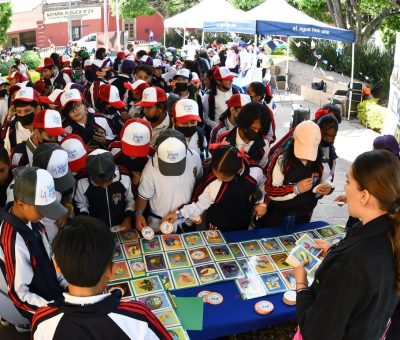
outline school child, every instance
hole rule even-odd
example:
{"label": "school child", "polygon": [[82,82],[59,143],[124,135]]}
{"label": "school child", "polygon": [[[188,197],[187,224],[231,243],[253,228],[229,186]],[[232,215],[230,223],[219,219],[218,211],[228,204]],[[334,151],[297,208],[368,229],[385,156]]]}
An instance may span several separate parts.
{"label": "school child", "polygon": [[93,114],[87,111],[86,106],[84,105],[81,93],[77,89],[72,89],[63,93],[60,98],[61,104],[63,108],[62,110],[62,114],[64,118],[63,126],[67,132],[77,134],[82,137],[82,138],[89,148],[94,149],[99,147],[106,148],[116,137],[112,130],[109,121],[104,117],[97,114]]}
{"label": "school child", "polygon": [[145,89],[149,87],[148,83],[142,80],[137,80],[133,83],[129,83],[129,82],[124,83],[125,88],[129,91],[127,100],[128,104],[128,109],[129,115],[131,118],[138,117],[143,117],[143,108],[137,105],[137,102],[141,101],[143,92]]}
{"label": "school child", "polygon": [[333,182],[337,156],[334,145],[335,140],[339,127],[339,123],[333,115],[323,115],[317,122],[318,125],[321,131],[321,141],[320,146],[322,154],[322,161],[324,165],[328,166],[330,174],[329,175],[329,181]]}
{"label": "school child", "polygon": [[120,99],[126,103],[126,98],[125,100],[127,90],[124,85],[126,82],[131,83],[133,82],[133,78],[132,78],[135,67],[135,63],[133,60],[129,59],[124,59],[122,62],[121,66],[121,70],[119,74],[118,74],[108,82],[117,88],[119,93]]}
{"label": "school child", "polygon": [[99,93],[101,85],[107,84],[112,75],[111,67],[111,63],[110,59],[106,59],[102,60],[96,59],[90,64],[90,72],[92,77],[92,81],[89,87],[85,93],[85,97],[90,106],[95,110],[99,110],[96,107],[96,103]]}
{"label": "school child", "polygon": [[140,340],[173,339],[161,323],[144,304],[134,301],[121,301],[121,293],[116,290],[110,293],[105,293],[105,289],[113,273],[113,265],[112,260],[115,243],[114,237],[103,222],[92,217],[86,216],[79,216],[73,220],[71,224],[60,231],[53,243],[53,249],[55,256],[55,265],[68,281],[68,293],[64,293],[62,298],[37,311],[33,319],[32,330],[34,340],[69,339],[94,339],[121,340],[136,339]]}
{"label": "school child", "polygon": [[142,80],[146,82],[150,85],[151,84],[152,76],[153,71],[152,66],[145,64],[141,64],[137,66],[135,70],[135,80]]}
{"label": "school child", "polygon": [[152,75],[151,86],[156,86],[162,88],[166,93],[170,92],[170,88],[165,80],[162,76],[163,65],[160,59],[153,59],[153,71]]}
{"label": "school child", "polygon": [[60,113],[54,110],[48,109],[46,110],[39,110],[35,115],[33,123],[33,131],[31,136],[27,140],[16,145],[11,154],[11,163],[12,167],[24,166],[30,164],[32,164],[33,154],[40,144],[51,142],[53,143],[57,142],[58,137],[67,133],[62,126],[62,123]]}
{"label": "school child", "polygon": [[57,68],[53,59],[51,58],[45,58],[40,66],[35,70],[41,74],[41,79],[44,80],[46,88],[60,89],[64,89],[67,83],[71,82],[70,77],[65,73],[59,71],[59,68]]}
{"label": "school child", "polygon": [[82,171],[86,169],[86,165],[87,153],[88,150],[86,145],[82,138],[78,135],[74,134],[68,134],[60,143],[61,147],[67,152],[68,156],[68,165],[71,171],[77,179],[77,175]]}
{"label": "school child", "polygon": [[[42,96],[44,95],[39,96],[39,101],[43,108],[49,108],[53,110],[60,111],[61,111],[61,104],[60,100],[61,94],[65,91],[63,90],[59,89],[55,89],[47,96]],[[72,84],[74,83],[70,83],[68,84]],[[66,86],[65,90],[66,90],[67,86]]]}
{"label": "school child", "polygon": [[329,171],[323,167],[319,146],[321,139],[321,134],[319,126],[311,121],[303,121],[296,127],[292,138],[284,150],[280,149],[274,155],[269,164],[267,172],[266,189],[267,194],[270,200],[267,213],[265,217],[265,225],[273,227],[281,226],[291,218],[294,224],[305,223],[310,221],[313,210],[317,203],[319,198],[332,192],[332,185],[326,180],[329,176]]}
{"label": "school child", "polygon": [[13,148],[18,144],[26,140],[30,137],[33,130],[33,123],[35,112],[39,111],[39,95],[37,91],[30,87],[22,87],[16,94],[11,103],[12,107],[10,109],[15,113],[14,118],[9,124],[4,140],[4,145],[9,154]]}
{"label": "school child", "polygon": [[[192,194],[196,179],[201,178],[203,172],[200,158],[197,153],[188,149],[185,136],[178,131],[172,129],[168,129],[159,136],[157,140],[157,150],[155,154],[147,163],[142,173],[138,190],[138,196],[136,200],[136,209],[135,214],[136,224],[136,228],[140,231],[148,225],[158,232],[162,221],[162,217],[171,211],[174,211],[189,201]],[[147,216],[147,222],[144,212],[149,202],[149,212]],[[177,221],[174,225],[176,232],[178,224]]]}
{"label": "school child", "polygon": [[268,140],[264,138],[264,137],[269,130],[271,125],[270,118],[267,107],[257,102],[250,102],[242,107],[236,119],[237,126],[231,130],[224,133],[219,137],[218,142],[225,141],[231,145],[236,147],[239,149],[243,148],[245,153],[249,155],[250,161],[257,164],[263,168],[267,165],[270,146]]}
{"label": "school child", "polygon": [[7,195],[6,191],[11,182],[13,178],[10,165],[10,160],[6,149],[2,146],[0,146],[0,208],[4,207],[6,203]]}
{"label": "school child", "polygon": [[206,226],[212,229],[219,229],[223,231],[245,230],[248,229],[252,219],[253,208],[255,207],[254,214],[257,218],[264,216],[266,212],[266,204],[264,203],[265,189],[265,177],[261,168],[255,165],[251,167],[247,161],[247,155],[236,148],[229,145],[216,145],[216,148],[212,150],[212,159],[211,164],[212,170],[205,183],[201,192],[193,203],[185,205],[175,212],[170,213],[163,219],[172,223],[179,218],[196,218],[202,215],[206,210]]}
{"label": "school child", "polygon": [[172,127],[172,121],[167,111],[167,102],[168,98],[164,90],[158,87],[150,87],[143,90],[142,100],[136,104],[143,107],[144,119],[149,122],[152,128],[152,135],[150,145],[153,148],[158,137],[161,133],[167,129]]}
{"label": "school child", "polygon": [[74,199],[77,210],[77,214],[89,215],[100,219],[105,222],[108,226],[114,230],[131,228],[131,220],[134,210],[134,201],[132,192],[130,175],[127,169],[121,166],[116,165],[112,155],[109,151],[98,149],[93,151],[87,156],[86,165],[86,173],[82,172],[78,179]]}
{"label": "school child", "polygon": [[24,76],[21,72],[17,71],[15,71],[5,78],[7,79],[10,86],[12,86],[18,83],[25,82],[23,81],[28,81],[28,78]]}
{"label": "school child", "polygon": [[197,125],[202,121],[199,115],[199,112],[197,102],[191,99],[179,99],[173,107],[173,111],[174,129],[180,132],[185,136],[188,148],[198,153],[200,157],[203,162],[209,159],[208,146],[207,141],[205,137],[205,133],[203,128]]}
{"label": "school child", "polygon": [[39,221],[44,217],[56,220],[65,215],[67,211],[56,198],[53,177],[45,170],[33,167],[21,167],[14,170],[15,183],[13,188],[14,196],[14,202],[7,206],[4,210],[0,210],[1,219],[0,230],[0,255],[1,269],[8,285],[8,294],[18,310],[24,317],[31,321],[34,313],[40,307],[46,306],[49,302],[62,296],[66,283],[61,276],[57,275],[53,264],[51,251],[44,227]]}
{"label": "school child", "polygon": [[219,124],[212,129],[210,139],[210,143],[216,143],[220,136],[224,132],[232,130],[236,125],[237,117],[241,108],[245,105],[251,102],[250,96],[246,94],[240,94],[238,93],[231,96],[227,102],[228,107],[221,115],[219,119]]}

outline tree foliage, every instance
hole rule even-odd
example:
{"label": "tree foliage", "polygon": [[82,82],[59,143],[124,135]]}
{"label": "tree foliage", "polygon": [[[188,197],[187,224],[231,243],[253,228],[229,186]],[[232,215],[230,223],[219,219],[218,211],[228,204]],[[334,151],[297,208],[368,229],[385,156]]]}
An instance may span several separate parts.
{"label": "tree foliage", "polygon": [[264,2],[266,0],[229,0],[229,2],[237,8],[243,10],[247,11],[250,10]]}
{"label": "tree foliage", "polygon": [[11,24],[12,11],[12,7],[11,3],[0,3],[0,44],[2,44],[6,43],[8,39],[7,35],[7,31]]}

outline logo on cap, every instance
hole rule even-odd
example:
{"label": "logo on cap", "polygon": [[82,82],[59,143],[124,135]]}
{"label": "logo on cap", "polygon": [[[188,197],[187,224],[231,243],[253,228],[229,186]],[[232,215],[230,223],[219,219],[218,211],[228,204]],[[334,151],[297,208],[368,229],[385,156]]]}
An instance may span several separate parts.
{"label": "logo on cap", "polygon": [[74,96],[73,92],[68,92],[64,93],[64,95],[65,99],[69,99],[73,98],[73,94]]}
{"label": "logo on cap", "polygon": [[141,134],[133,133],[132,136],[132,141],[136,144],[142,144],[144,141],[144,136]]}
{"label": "logo on cap", "polygon": [[169,151],[167,151],[167,159],[173,162],[175,162],[177,160],[179,156],[179,152]]}
{"label": "logo on cap", "polygon": [[143,99],[145,100],[150,98],[150,93],[146,92],[144,92],[143,95]]}
{"label": "logo on cap", "polygon": [[61,117],[58,115],[52,115],[52,120],[53,124],[58,126],[61,125]]}
{"label": "logo on cap", "polygon": [[183,103],[183,108],[184,112],[189,113],[191,113],[193,110],[193,105],[190,103]]}
{"label": "logo on cap", "polygon": [[54,165],[47,169],[54,178],[58,178],[61,177],[67,173],[68,169],[68,164],[66,163],[61,163],[63,164]]}
{"label": "logo on cap", "polygon": [[55,199],[55,189],[54,185],[47,185],[47,187],[46,188],[42,188],[40,193],[39,197],[47,203],[49,202],[52,203]]}

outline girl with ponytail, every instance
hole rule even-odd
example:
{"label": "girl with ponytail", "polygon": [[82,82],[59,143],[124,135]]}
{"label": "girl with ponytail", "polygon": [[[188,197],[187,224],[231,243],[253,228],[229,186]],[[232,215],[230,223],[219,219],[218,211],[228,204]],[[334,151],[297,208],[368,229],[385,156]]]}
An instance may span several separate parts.
{"label": "girl with ponytail", "polygon": [[325,258],[316,272],[313,284],[309,286],[303,264],[294,269],[297,295],[297,315],[301,333],[304,339],[345,340],[361,339],[366,340],[383,339],[390,318],[399,302],[400,290],[400,162],[392,153],[382,150],[375,150],[359,155],[349,169],[345,188],[350,215],[361,220],[353,226],[342,241],[332,247],[326,241],[316,240],[318,248],[322,249]]}
{"label": "girl with ponytail", "polygon": [[245,153],[230,145],[222,144],[211,144],[210,148],[212,155],[212,159],[211,163],[212,171],[199,191],[198,197],[194,199],[193,203],[184,205],[181,209],[176,212],[171,212],[163,219],[172,223],[177,220],[178,216],[195,219],[200,216],[207,210],[206,222],[206,226],[212,229],[219,229],[223,231],[231,231],[248,229],[252,218],[253,209],[255,217],[262,217],[266,212],[266,206],[264,202],[265,191],[264,187],[265,177],[261,168],[255,165],[249,166],[248,161],[248,157]]}

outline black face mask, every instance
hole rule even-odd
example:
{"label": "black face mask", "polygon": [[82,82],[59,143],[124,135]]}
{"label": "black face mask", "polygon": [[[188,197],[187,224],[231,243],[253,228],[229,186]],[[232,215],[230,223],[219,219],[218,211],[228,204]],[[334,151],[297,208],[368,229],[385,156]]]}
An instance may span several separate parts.
{"label": "black face mask", "polygon": [[175,129],[183,134],[184,134],[185,137],[191,137],[195,134],[197,130],[197,126],[175,126]]}
{"label": "black face mask", "polygon": [[248,129],[244,129],[243,131],[244,135],[246,138],[247,139],[251,141],[254,141],[259,135],[258,133],[252,130]]}
{"label": "black face mask", "polygon": [[24,116],[15,115],[15,119],[20,122],[23,126],[26,126],[32,124],[34,119],[35,112],[33,110],[32,112]]}
{"label": "black face mask", "polygon": [[159,117],[157,116],[149,117],[145,116],[147,121],[151,123],[154,123],[158,121]]}
{"label": "black face mask", "polygon": [[320,145],[321,147],[326,148],[324,147],[329,147],[333,145],[333,143],[329,143],[323,140],[321,140]]}
{"label": "black face mask", "polygon": [[182,92],[187,90],[188,88],[188,83],[176,83],[175,86],[178,92]]}
{"label": "black face mask", "polygon": [[110,116],[115,116],[113,115],[117,114],[118,110],[116,108],[112,107],[107,107],[106,109],[105,107],[104,113],[105,115]]}

